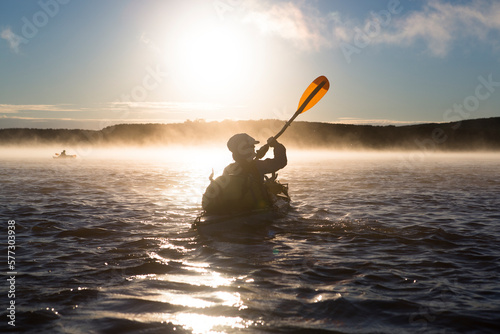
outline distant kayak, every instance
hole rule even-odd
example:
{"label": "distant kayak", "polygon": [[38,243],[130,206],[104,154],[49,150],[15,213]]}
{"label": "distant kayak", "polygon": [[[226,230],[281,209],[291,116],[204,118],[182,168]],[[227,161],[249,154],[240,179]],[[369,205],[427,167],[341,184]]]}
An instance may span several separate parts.
{"label": "distant kayak", "polygon": [[52,157],[55,159],[70,159],[75,158],[78,156],[76,155],[62,155],[56,154],[56,155]]}

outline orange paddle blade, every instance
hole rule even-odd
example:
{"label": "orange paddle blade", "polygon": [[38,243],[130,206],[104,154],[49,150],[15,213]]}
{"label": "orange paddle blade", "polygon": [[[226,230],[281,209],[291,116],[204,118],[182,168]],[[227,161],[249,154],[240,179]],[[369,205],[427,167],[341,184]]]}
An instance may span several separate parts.
{"label": "orange paddle blade", "polygon": [[325,95],[328,90],[330,85],[328,79],[324,76],[320,76],[313,81],[308,87],[303,94],[299,102],[299,107],[298,111],[302,113],[306,111],[312,107]]}

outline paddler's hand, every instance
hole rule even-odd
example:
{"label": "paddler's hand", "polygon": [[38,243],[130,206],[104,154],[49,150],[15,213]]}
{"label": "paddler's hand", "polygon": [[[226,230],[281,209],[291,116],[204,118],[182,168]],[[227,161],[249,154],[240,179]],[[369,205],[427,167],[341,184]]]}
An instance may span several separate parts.
{"label": "paddler's hand", "polygon": [[267,141],[267,145],[271,147],[275,147],[276,145],[277,144],[278,144],[277,140],[273,137],[270,137]]}
{"label": "paddler's hand", "polygon": [[256,156],[255,159],[258,159],[256,160],[263,158],[266,154],[269,148],[269,145],[264,145],[256,152]]}

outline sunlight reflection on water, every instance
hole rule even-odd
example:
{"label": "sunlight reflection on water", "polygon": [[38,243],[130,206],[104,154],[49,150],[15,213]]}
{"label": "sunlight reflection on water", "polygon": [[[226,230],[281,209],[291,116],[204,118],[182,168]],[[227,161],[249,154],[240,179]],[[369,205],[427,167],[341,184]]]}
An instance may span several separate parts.
{"label": "sunlight reflection on water", "polygon": [[157,275],[146,277],[134,277],[138,279],[154,280],[191,286],[201,286],[211,288],[211,292],[194,290],[188,294],[183,291],[168,289],[149,290],[147,297],[142,297],[143,300],[149,300],[183,308],[174,313],[146,313],[140,314],[137,320],[147,322],[170,322],[178,325],[182,325],[183,328],[192,330],[194,334],[220,333],[219,328],[246,328],[255,322],[246,320],[240,317],[205,315],[203,310],[220,306],[242,310],[248,308],[245,304],[238,292],[221,291],[216,288],[229,287],[235,278],[225,278],[219,273],[208,269],[208,264],[200,263],[182,263],[187,266],[184,268],[197,273],[189,275],[174,275],[176,274]]}
{"label": "sunlight reflection on water", "polygon": [[196,313],[179,313],[181,314],[169,315],[164,315],[163,319],[170,322],[182,324],[185,324],[185,327],[192,330],[194,334],[203,334],[222,333],[218,328],[225,327],[223,328],[242,329],[247,328],[255,323],[252,321],[245,320],[240,317],[211,316],[209,316]]}

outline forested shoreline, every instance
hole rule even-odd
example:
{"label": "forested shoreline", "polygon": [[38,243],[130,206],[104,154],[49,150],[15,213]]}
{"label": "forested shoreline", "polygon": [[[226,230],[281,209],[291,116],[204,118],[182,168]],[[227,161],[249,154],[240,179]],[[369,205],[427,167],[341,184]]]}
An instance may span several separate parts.
{"label": "forested shoreline", "polygon": [[[451,150],[500,150],[500,117],[493,118],[466,120],[448,123],[434,123],[399,126],[385,126],[336,124],[298,121],[294,122],[280,138],[280,141],[290,147],[302,148],[361,149],[388,150],[400,149]],[[0,129],[0,146],[27,145],[82,145],[99,146],[122,145],[146,146],[183,145],[198,146],[196,145],[224,144],[233,133],[246,132],[262,142],[279,131],[286,121],[272,120],[206,122],[202,120],[170,124],[123,124],[107,127],[101,130],[41,129],[26,128]]]}

